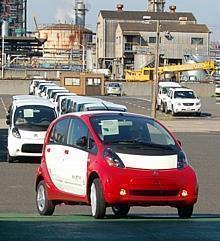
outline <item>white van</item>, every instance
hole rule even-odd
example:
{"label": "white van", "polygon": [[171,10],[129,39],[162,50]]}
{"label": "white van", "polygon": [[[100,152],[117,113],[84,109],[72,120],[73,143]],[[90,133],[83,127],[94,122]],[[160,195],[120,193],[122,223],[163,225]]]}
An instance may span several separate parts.
{"label": "white van", "polygon": [[35,79],[35,76],[29,86],[29,94],[32,95],[34,94],[34,89],[37,83],[39,83],[48,82],[44,79],[42,78],[44,77],[38,76],[37,78],[37,75]]}
{"label": "white van", "polygon": [[158,91],[157,100],[157,107],[158,111],[160,109],[163,113],[165,110],[165,103],[167,94],[170,88],[177,88],[182,86],[179,83],[175,82],[167,81],[163,81],[165,82],[159,82],[158,88],[159,87]]}
{"label": "white van", "polygon": [[57,116],[55,109],[53,104],[48,101],[38,98],[40,99],[34,99],[14,100],[11,106],[11,109],[6,121],[9,126],[8,131],[8,144],[7,161],[10,162],[14,161],[16,158],[25,156],[30,157],[40,157],[42,153],[42,147],[47,129],[50,124]]}

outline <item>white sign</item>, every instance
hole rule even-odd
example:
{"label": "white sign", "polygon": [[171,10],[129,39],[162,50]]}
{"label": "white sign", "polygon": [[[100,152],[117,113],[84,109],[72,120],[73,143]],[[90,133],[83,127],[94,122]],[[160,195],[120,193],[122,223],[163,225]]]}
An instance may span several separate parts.
{"label": "white sign", "polygon": [[118,135],[119,133],[119,125],[118,120],[105,120],[103,121],[102,122],[102,134],[103,136],[114,135]]}
{"label": "white sign", "polygon": [[33,109],[24,109],[24,118],[33,118],[34,117],[34,113]]}

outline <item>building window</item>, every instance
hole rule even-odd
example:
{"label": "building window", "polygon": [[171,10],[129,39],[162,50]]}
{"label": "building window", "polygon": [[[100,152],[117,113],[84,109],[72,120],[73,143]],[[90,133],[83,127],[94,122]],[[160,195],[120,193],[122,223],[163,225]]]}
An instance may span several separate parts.
{"label": "building window", "polygon": [[64,85],[67,86],[80,86],[80,78],[70,78],[68,77],[64,79]]}
{"label": "building window", "polygon": [[87,78],[87,86],[97,86],[101,85],[101,79],[99,78]]}
{"label": "building window", "polygon": [[203,38],[191,38],[191,44],[194,45],[203,45]]}
{"label": "building window", "polygon": [[156,37],[149,37],[149,43],[156,43]]}

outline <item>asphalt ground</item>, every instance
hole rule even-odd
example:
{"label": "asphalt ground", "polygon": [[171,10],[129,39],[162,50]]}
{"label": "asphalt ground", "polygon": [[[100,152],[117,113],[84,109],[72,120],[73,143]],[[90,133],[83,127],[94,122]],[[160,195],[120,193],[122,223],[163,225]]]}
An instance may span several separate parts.
{"label": "asphalt ground", "polygon": [[[203,120],[204,126],[209,126],[205,131],[187,132],[181,131],[182,129],[178,127],[175,133],[180,140],[191,164],[197,172],[200,184],[199,199],[195,207],[193,218],[189,220],[181,220],[177,218],[177,213],[175,209],[164,207],[132,208],[127,219],[116,219],[109,208],[107,218],[101,221],[94,220],[90,215],[90,207],[84,206],[72,206],[70,207],[62,205],[58,206],[53,217],[41,217],[37,214],[35,202],[35,193],[34,189],[35,173],[39,164],[39,160],[31,159],[10,164],[6,163],[7,131],[4,118],[11,100],[10,96],[0,96],[0,181],[0,241],[16,240],[131,240],[196,240],[220,240],[220,161],[219,154],[220,138],[218,126],[213,131],[210,123],[216,123],[219,119],[220,108],[215,99],[211,98],[204,102],[205,112],[211,114],[210,116],[194,117],[178,117],[167,122],[173,127],[175,126],[169,123],[177,121],[185,123],[185,126],[191,125],[192,121],[196,123]],[[150,103],[144,99],[108,97],[113,102],[127,105],[130,111],[150,115]]]}

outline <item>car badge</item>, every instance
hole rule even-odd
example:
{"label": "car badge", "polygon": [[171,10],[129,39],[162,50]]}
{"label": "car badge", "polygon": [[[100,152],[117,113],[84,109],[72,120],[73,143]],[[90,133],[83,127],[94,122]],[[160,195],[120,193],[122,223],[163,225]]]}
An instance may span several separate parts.
{"label": "car badge", "polygon": [[153,170],[153,174],[151,174],[155,177],[160,175],[159,174],[158,170]]}

